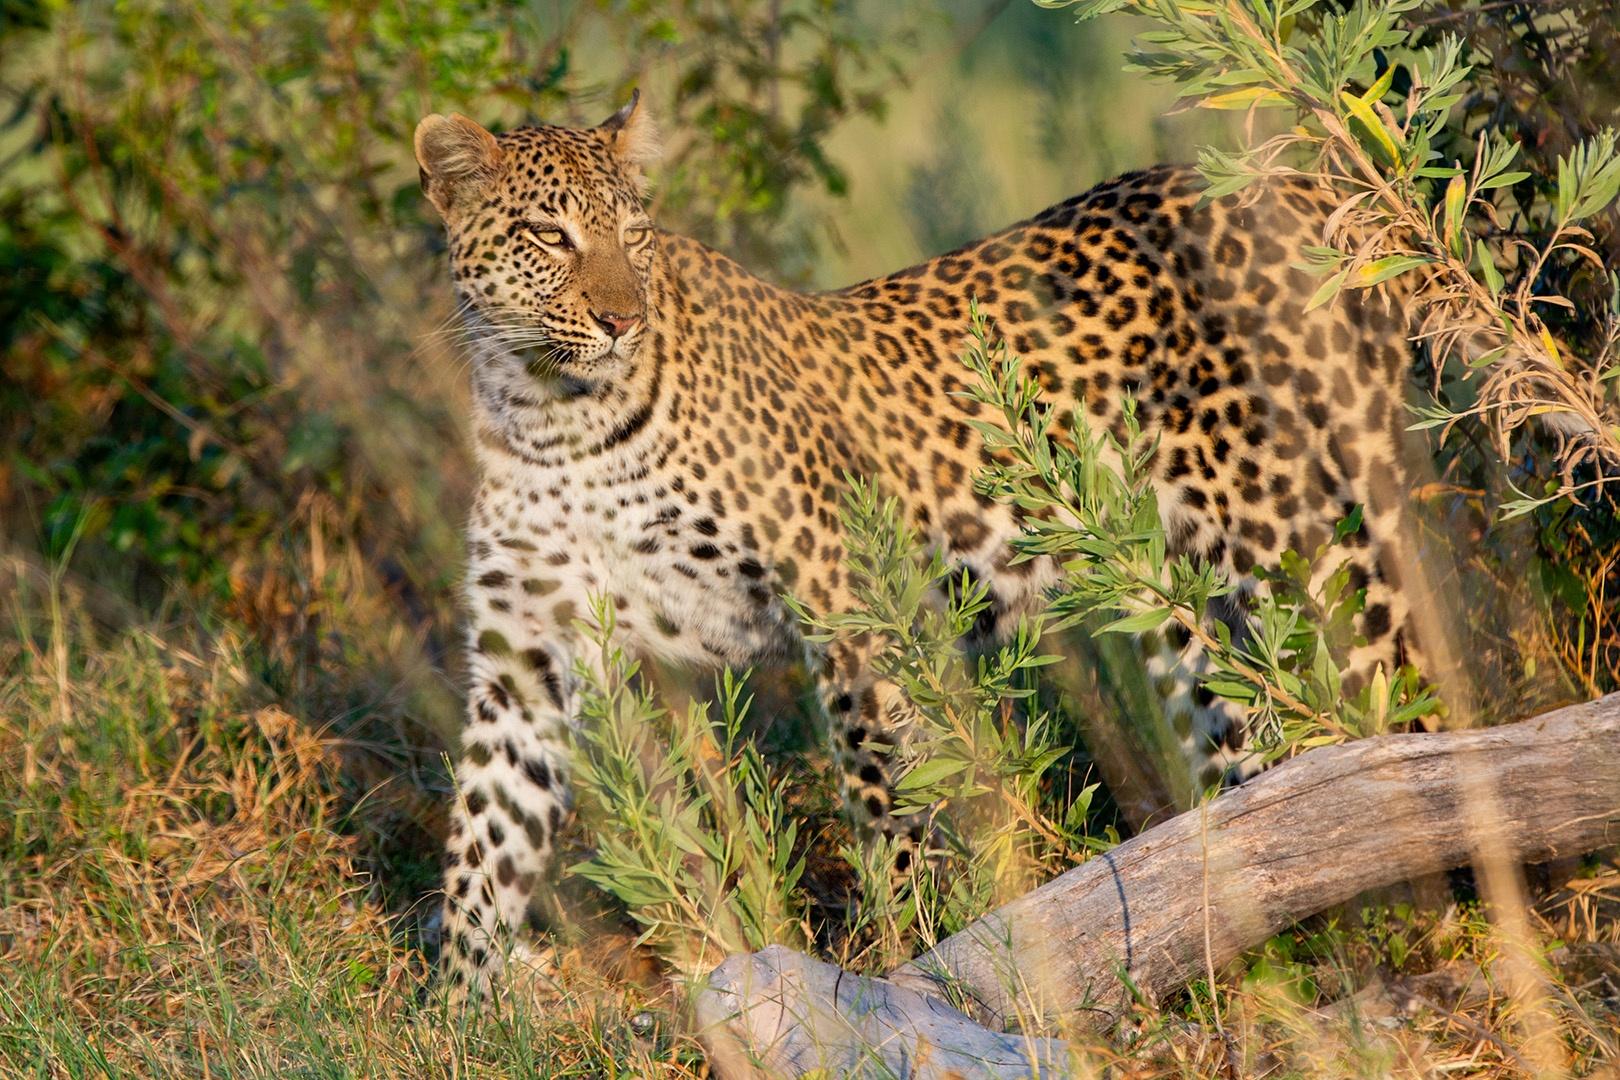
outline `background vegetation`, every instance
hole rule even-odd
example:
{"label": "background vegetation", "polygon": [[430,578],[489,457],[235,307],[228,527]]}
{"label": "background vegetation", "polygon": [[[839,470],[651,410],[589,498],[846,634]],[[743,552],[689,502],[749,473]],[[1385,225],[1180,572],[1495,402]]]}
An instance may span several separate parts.
{"label": "background vegetation", "polygon": [[[459,722],[455,595],[467,485],[461,359],[438,332],[450,311],[438,227],[420,198],[408,135],[421,114],[454,108],[494,124],[597,121],[639,84],[670,134],[655,213],[781,281],[830,287],[891,269],[1012,220],[1128,167],[1256,144],[1278,127],[1241,109],[1170,112],[1177,91],[1120,67],[1136,22],[1071,20],[1018,0],[901,4],[839,0],[535,0],[529,3],[125,0],[76,4],[0,3],[0,715],[0,991],[0,1075],[693,1075],[703,1067],[663,972],[700,970],[721,949],[789,940],[874,972],[1141,824],[1159,782],[1116,768],[1156,745],[1144,687],[1122,638],[1078,639],[1055,665],[1031,635],[986,670],[957,659],[934,685],[917,685],[975,599],[929,617],[885,600],[922,574],[874,494],[852,505],[873,590],[869,618],[915,633],[891,660],[938,719],[912,790],[963,810],[949,872],[894,887],[882,857],[850,848],[792,677],[755,677],[753,708],[730,686],[711,710],[666,709],[621,668],[592,704],[595,811],[648,826],[577,855],[574,906],[599,912],[555,940],[521,1010],[447,1019],[427,989],[424,933],[447,783],[442,755]],[[1127,1026],[1135,1040],[1084,1039],[1088,1054],[1127,1073],[1473,1071],[1612,1069],[1620,988],[1613,866],[1551,871],[1540,904],[1525,913],[1547,982],[1529,999],[1496,975],[1501,942],[1468,892],[1381,898],[1313,922]],[[1487,416],[1467,415],[1433,452],[1438,466],[1418,492],[1425,543],[1458,568],[1438,584],[1475,614],[1457,638],[1486,705],[1509,717],[1620,687],[1620,525],[1611,491],[1587,489],[1503,521],[1504,503],[1561,488],[1555,440],[1525,428],[1502,453]],[[1507,283],[1570,298],[1545,321],[1595,379],[1608,368],[1619,223],[1611,206],[1582,223],[1597,259],[1515,260],[1512,240],[1546,245],[1562,157],[1620,119],[1620,35],[1606,1],[1447,2],[1403,11],[1419,48],[1456,33],[1471,70],[1434,141],[1442,163],[1473,164],[1481,131],[1520,142],[1513,178],[1469,210],[1469,230],[1495,246]],[[710,853],[681,881],[623,885],[671,844],[695,840]],[[1413,69],[1377,53],[1354,76],[1362,93],[1387,69],[1392,103],[1409,92]],[[1477,400],[1455,366],[1417,381],[1456,413]],[[686,837],[657,832],[663,797],[677,810],[708,798]],[[662,737],[664,774],[638,774],[648,733]]]}

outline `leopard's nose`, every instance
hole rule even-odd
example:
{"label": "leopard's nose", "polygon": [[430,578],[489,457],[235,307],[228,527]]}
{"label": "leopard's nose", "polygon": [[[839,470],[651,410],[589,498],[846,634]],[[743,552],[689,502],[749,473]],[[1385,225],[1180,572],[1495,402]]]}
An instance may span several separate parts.
{"label": "leopard's nose", "polygon": [[614,312],[598,312],[592,311],[592,317],[612,338],[617,339],[629,332],[641,320],[639,315]]}

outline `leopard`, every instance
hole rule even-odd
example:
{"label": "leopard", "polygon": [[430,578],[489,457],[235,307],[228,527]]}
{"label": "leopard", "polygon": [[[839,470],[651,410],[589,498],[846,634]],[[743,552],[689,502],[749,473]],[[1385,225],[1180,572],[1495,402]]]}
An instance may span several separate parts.
{"label": "leopard", "polygon": [[[993,458],[975,425],[1006,421],[970,392],[963,358],[975,305],[1039,385],[1061,432],[1074,420],[1119,435],[1128,406],[1157,449],[1150,462],[1169,553],[1199,558],[1250,590],[1286,551],[1314,551],[1359,507],[1359,526],[1344,540],[1353,587],[1365,591],[1345,669],[1351,683],[1410,661],[1414,649],[1396,554],[1404,526],[1403,389],[1412,355],[1401,311],[1357,293],[1312,307],[1320,282],[1300,266],[1301,249],[1322,239],[1336,200],[1307,176],[1279,176],[1245,193],[1211,198],[1194,168],[1162,165],[1128,173],[929,261],[842,289],[814,292],[779,287],[701,242],[657,227],[648,209],[659,131],[638,96],[596,127],[536,124],[495,133],[461,114],[426,116],[414,132],[421,187],[443,223],[451,279],[470,359],[471,435],[479,480],[466,527],[467,703],[445,851],[442,966],[455,995],[482,996],[498,985],[572,816],[571,751],[584,681],[600,671],[602,649],[590,647],[610,604],[612,644],[628,655],[699,670],[807,660],[852,824],[862,835],[899,840],[901,867],[924,835],[920,813],[897,813],[890,773],[912,714],[902,692],[874,669],[883,642],[868,635],[810,645],[784,596],[820,613],[850,611],[858,601],[845,556],[848,477],[870,478],[933,552],[983,585],[991,602],[986,636],[1004,635],[1060,583],[1053,560],[1015,558],[1013,542],[1027,527],[1017,508],[989,498],[974,478]],[[1206,778],[1250,766],[1244,716],[1199,681],[1209,664],[1196,637],[1172,630],[1150,645],[1148,666],[1178,737]],[[1240,610],[1212,615],[1240,625]]]}

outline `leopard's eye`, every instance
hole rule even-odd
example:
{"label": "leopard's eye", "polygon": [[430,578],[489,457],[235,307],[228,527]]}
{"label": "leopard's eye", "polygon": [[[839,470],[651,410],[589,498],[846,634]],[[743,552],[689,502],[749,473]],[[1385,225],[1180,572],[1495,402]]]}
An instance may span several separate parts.
{"label": "leopard's eye", "polygon": [[624,230],[624,243],[628,246],[636,246],[645,241],[650,235],[651,231],[648,226],[638,224],[629,226]]}
{"label": "leopard's eye", "polygon": [[548,246],[565,248],[571,246],[566,235],[561,229],[537,226],[530,226],[529,235],[539,242]]}

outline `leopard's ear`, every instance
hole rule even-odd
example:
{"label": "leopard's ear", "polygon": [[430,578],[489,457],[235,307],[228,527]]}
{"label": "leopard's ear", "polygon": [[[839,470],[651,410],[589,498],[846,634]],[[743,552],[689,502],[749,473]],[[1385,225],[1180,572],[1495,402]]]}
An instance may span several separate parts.
{"label": "leopard's ear", "polygon": [[414,145],[424,192],[442,215],[447,215],[458,202],[483,191],[501,174],[502,152],[494,136],[476,122],[460,114],[443,115],[433,114],[423,119],[415,130]]}
{"label": "leopard's ear", "polygon": [[639,178],[644,167],[657,160],[662,149],[659,133],[647,110],[639,106],[639,89],[633,91],[629,102],[598,126],[597,130],[607,135],[611,149]]}

